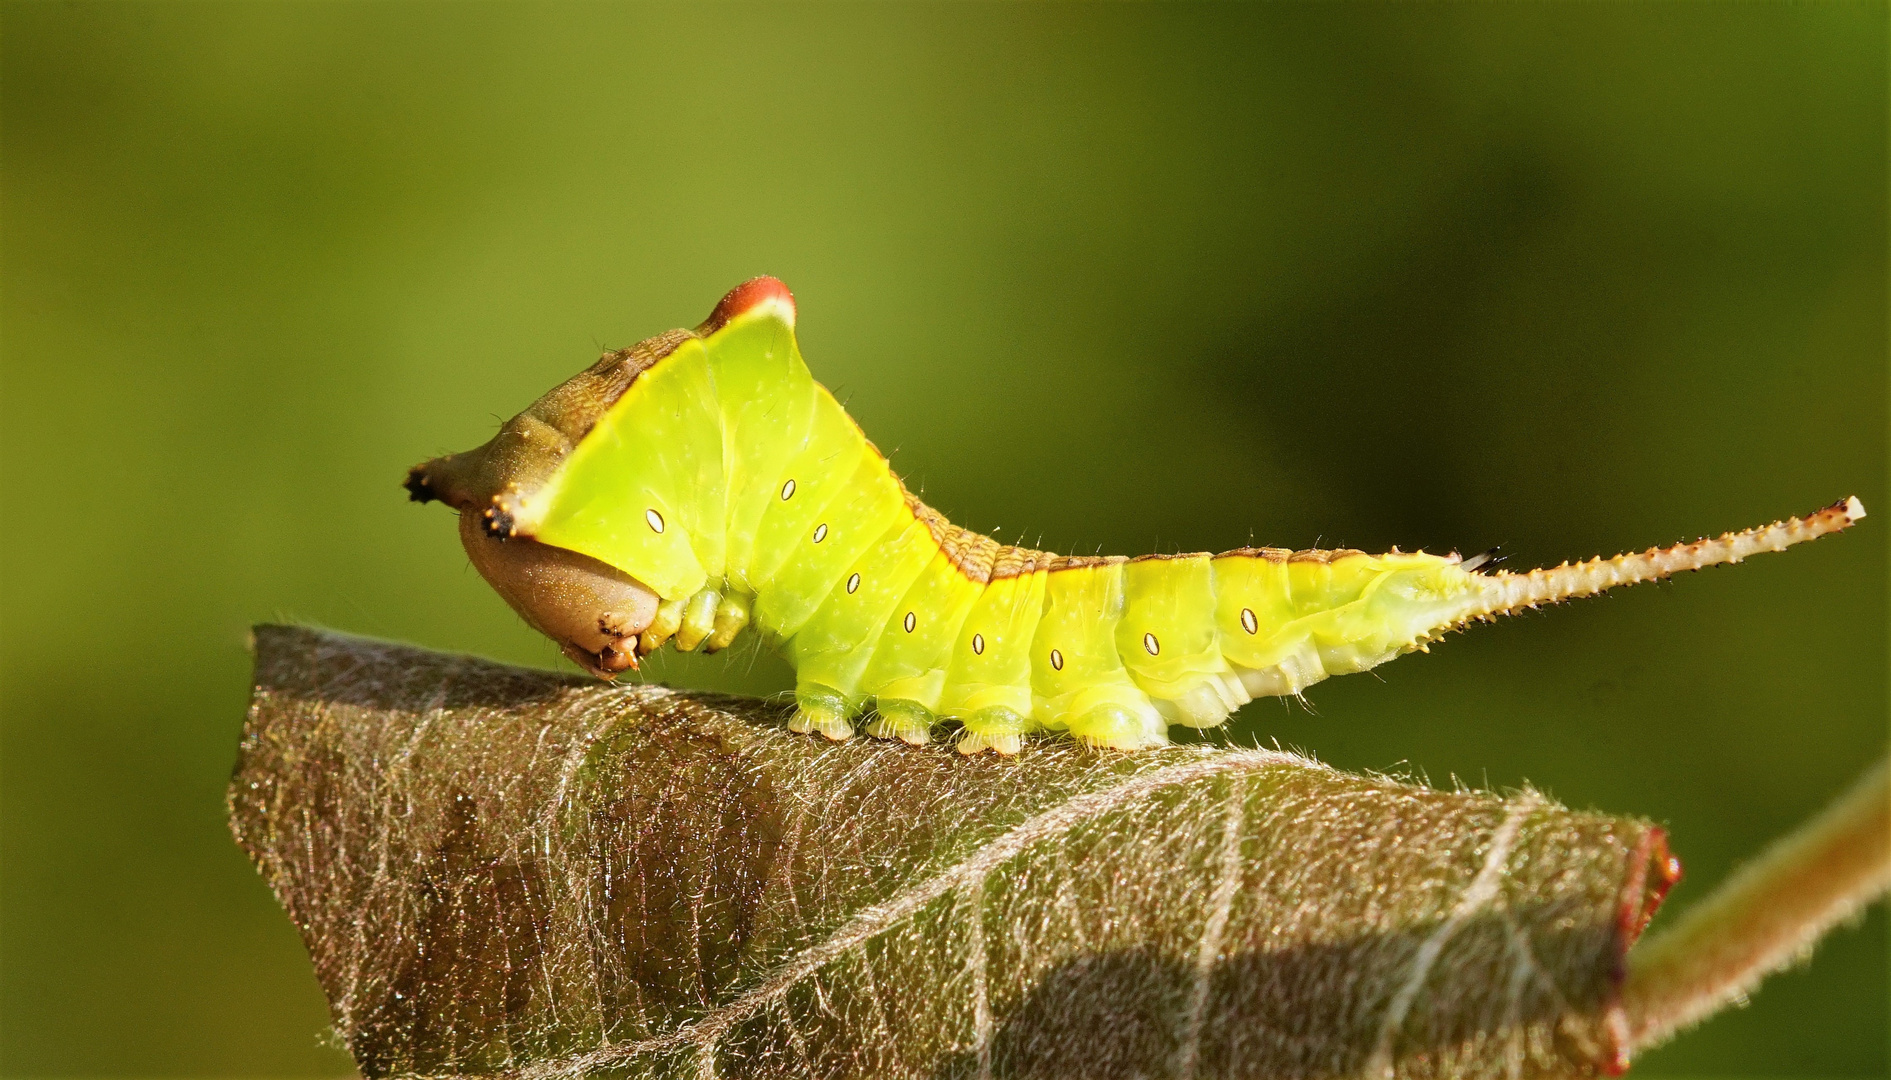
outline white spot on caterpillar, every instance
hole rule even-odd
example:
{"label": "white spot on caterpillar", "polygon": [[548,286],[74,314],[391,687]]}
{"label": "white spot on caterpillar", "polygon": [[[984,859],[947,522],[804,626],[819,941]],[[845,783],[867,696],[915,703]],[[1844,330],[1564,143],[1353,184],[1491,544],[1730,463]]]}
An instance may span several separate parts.
{"label": "white spot on caterpillar", "polygon": [[972,640],[972,648],[975,654],[983,655],[985,643],[982,634],[975,633]]}
{"label": "white spot on caterpillar", "polygon": [[916,617],[914,612],[909,611],[905,616],[903,622],[904,630],[908,633],[913,632],[916,624]]}
{"label": "white spot on caterpillar", "polygon": [[665,529],[665,523],[663,518],[654,508],[646,510],[645,514],[647,523],[652,530],[660,535]]}
{"label": "white spot on caterpillar", "polygon": [[1243,608],[1240,615],[1240,621],[1243,628],[1251,636],[1257,632],[1257,622],[1256,617],[1251,609]]}
{"label": "white spot on caterpillar", "polygon": [[852,594],[856,592],[860,584],[861,578],[860,574],[856,572],[850,576],[846,583],[846,592]]}
{"label": "white spot on caterpillar", "polygon": [[1050,652],[1050,663],[1055,670],[1062,671],[1064,664],[1063,656],[1060,651],[1053,648]]}
{"label": "white spot on caterpillar", "polygon": [[1143,645],[1145,649],[1151,656],[1155,656],[1159,654],[1159,644],[1156,637],[1153,633],[1146,633],[1143,637]]}
{"label": "white spot on caterpillar", "polygon": [[828,527],[826,523],[819,524],[813,533],[812,542],[818,544],[823,542],[828,533]]}
{"label": "white spot on caterpillar", "polygon": [[795,491],[796,485],[794,478],[788,478],[781,489],[780,496],[781,500],[786,501],[792,497]]}

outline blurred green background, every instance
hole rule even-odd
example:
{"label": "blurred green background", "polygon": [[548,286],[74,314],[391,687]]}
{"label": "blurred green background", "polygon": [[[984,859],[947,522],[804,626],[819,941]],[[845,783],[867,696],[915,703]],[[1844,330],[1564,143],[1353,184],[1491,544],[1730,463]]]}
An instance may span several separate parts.
{"label": "blurred green background", "polygon": [[[729,285],[767,271],[797,290],[805,353],[910,481],[958,522],[1070,551],[1218,550],[1245,544],[1504,549],[1526,567],[1755,524],[1857,493],[1875,515],[1854,532],[1783,556],[1478,629],[1378,672],[1316,686],[1308,710],[1257,701],[1231,736],[1301,747],[1335,764],[1504,787],[1531,781],[1572,805],[1642,813],[1668,824],[1689,872],[1677,910],[1843,787],[1887,741],[1886,6],[1814,5],[1330,6],[1219,7],[14,4],[0,10],[4,540],[4,742],[0,758],[0,1071],[15,1075],[339,1075],[347,1059],[321,1041],[325,1010],[294,932],[225,832],[221,799],[246,701],[245,627],[286,618],[546,666],[563,663],[468,570],[446,512],[408,505],[398,483],[409,463],[468,445],[601,351],[701,318]],[[1882,1076],[1887,1072],[1887,950],[1883,906],[1739,1009],[1646,1059],[1641,1075]],[[788,685],[780,662],[747,656],[663,663],[656,678],[764,693]]]}

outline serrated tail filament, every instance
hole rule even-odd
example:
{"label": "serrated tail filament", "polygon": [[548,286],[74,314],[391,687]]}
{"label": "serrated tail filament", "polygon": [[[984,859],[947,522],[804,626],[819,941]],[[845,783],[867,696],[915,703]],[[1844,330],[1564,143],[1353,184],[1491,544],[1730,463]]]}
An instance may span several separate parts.
{"label": "serrated tail filament", "polygon": [[1753,554],[1778,551],[1844,529],[1867,515],[1858,498],[1850,497],[1803,518],[1793,517],[1765,526],[1672,546],[1521,573],[1502,571],[1487,576],[1476,599],[1460,622],[1600,593],[1614,587],[1665,578],[1678,573],[1726,563],[1736,563]]}

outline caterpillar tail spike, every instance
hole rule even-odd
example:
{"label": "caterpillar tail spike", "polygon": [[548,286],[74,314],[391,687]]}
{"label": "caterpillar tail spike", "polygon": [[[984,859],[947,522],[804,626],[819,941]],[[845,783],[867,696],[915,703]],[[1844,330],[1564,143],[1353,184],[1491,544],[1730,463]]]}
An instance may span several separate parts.
{"label": "caterpillar tail spike", "polygon": [[791,729],[841,740],[857,733],[921,744],[952,720],[960,752],[1017,753],[1033,733],[1061,733],[1094,746],[1133,750],[1166,743],[1170,726],[1214,727],[1253,697],[1295,694],[1331,675],[1367,670],[1473,621],[1780,549],[1847,527],[1865,515],[1855,497],[1808,516],[1688,544],[1526,572],[1498,570],[1495,550],[1474,556],[1244,548],[1222,553],[1130,558],[1060,555],[1005,544],[956,526],[913,496],[828,391],[812,378],[796,344],[794,298],[781,282],[764,276],[737,286],[695,330],[675,330],[606,355],[507,422],[484,446],[417,465],[405,481],[411,499],[444,502],[460,512],[460,538],[473,564],[509,605],[590,673],[609,680],[664,645],[715,652],[751,631],[788,658],[798,678]]}
{"label": "caterpillar tail spike", "polygon": [[1682,572],[1718,565],[1737,563],[1754,554],[1778,551],[1846,528],[1867,516],[1862,502],[1854,495],[1803,517],[1792,517],[1767,525],[1667,547],[1545,568],[1519,573],[1500,570],[1486,575],[1482,586],[1465,619],[1508,613],[1595,594],[1623,585],[1663,579]]}

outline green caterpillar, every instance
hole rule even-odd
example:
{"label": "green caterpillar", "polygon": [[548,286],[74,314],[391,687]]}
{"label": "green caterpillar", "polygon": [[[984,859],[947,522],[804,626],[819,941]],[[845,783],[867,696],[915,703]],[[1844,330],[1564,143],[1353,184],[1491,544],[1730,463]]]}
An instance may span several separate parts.
{"label": "green caterpillar", "polygon": [[1166,743],[1168,725],[1215,726],[1253,697],[1295,694],[1330,675],[1367,670],[1471,621],[1782,548],[1847,527],[1866,513],[1855,497],[1808,516],[1686,545],[1524,573],[1493,572],[1481,556],[1246,548],[1215,555],[1072,557],[1005,545],[953,525],[914,497],[829,392],[812,378],[795,343],[795,301],[781,281],[762,276],[734,288],[695,331],[673,330],[604,357],[512,419],[484,447],[417,465],[406,480],[415,501],[442,500],[460,511],[460,535],[472,562],[508,603],[589,672],[609,680],[670,640],[681,650],[719,650],[752,625],[797,671],[793,729],[845,740],[865,713],[867,734],[923,744],[941,719],[959,721],[958,750],[1015,753],[1028,732],[1064,732],[1093,745],[1132,750]]}

